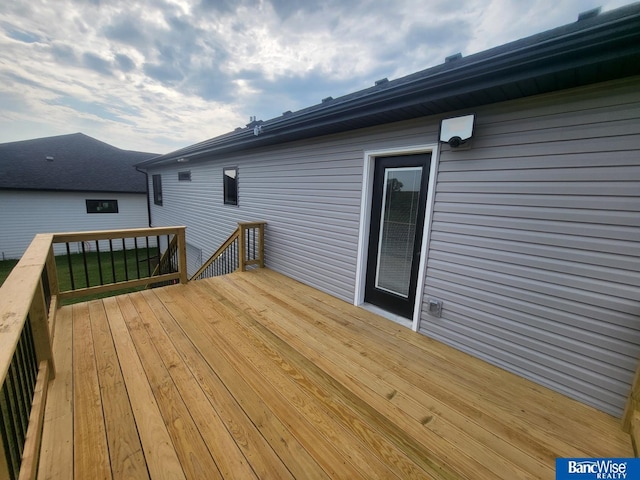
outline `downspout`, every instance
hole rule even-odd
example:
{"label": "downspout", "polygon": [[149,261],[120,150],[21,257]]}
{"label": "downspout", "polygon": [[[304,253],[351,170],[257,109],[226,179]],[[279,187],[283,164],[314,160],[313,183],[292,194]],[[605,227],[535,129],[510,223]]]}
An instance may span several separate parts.
{"label": "downspout", "polygon": [[136,165],[135,169],[139,172],[144,174],[145,176],[146,194],[146,198],[148,217],[148,227],[150,228],[152,227],[151,218],[151,206],[150,206],[148,186],[149,186],[148,178],[148,174],[146,170],[142,170],[137,167]]}

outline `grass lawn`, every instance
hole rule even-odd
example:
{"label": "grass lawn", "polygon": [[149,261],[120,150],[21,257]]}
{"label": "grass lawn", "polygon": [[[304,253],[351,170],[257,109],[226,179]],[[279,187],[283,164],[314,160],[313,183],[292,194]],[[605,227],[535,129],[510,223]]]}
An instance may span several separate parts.
{"label": "grass lawn", "polygon": [[5,261],[0,261],[0,285],[3,285],[2,284],[13,268],[18,262],[18,260],[3,260]]}
{"label": "grass lawn", "polygon": [[[148,254],[146,249],[140,248],[136,257],[136,250],[114,251],[112,256],[109,252],[101,252],[99,258],[97,252],[87,252],[84,257],[80,254],[64,255],[56,256],[56,262],[59,287],[60,291],[72,290],[71,271],[73,272],[73,281],[75,289],[120,282],[147,277],[152,273],[158,258],[157,248],[150,248]],[[99,294],[91,295],[63,302],[63,304],[75,303],[143,289],[145,287],[135,287]],[[0,285],[2,284],[19,260],[0,261]],[[71,270],[68,264],[71,259]],[[86,262],[86,275],[85,272],[85,260]],[[87,286],[87,276],[89,281]]]}

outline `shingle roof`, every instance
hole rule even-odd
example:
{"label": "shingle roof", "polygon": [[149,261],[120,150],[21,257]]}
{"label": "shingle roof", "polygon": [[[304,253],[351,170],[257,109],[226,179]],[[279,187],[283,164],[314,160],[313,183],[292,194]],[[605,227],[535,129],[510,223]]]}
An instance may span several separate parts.
{"label": "shingle roof", "polygon": [[143,167],[172,162],[181,157],[193,160],[239,151],[414,118],[473,108],[482,105],[525,97],[640,74],[640,2],[629,5],[472,55],[455,59],[399,79],[380,83],[364,90],[324,101],[316,105],[259,123],[262,129],[254,134],[255,121],[243,128],[141,163]]}
{"label": "shingle roof", "polygon": [[122,150],[81,133],[0,144],[0,189],[110,192],[145,193],[146,189],[145,175],[135,170],[135,164],[157,156],[153,153]]}

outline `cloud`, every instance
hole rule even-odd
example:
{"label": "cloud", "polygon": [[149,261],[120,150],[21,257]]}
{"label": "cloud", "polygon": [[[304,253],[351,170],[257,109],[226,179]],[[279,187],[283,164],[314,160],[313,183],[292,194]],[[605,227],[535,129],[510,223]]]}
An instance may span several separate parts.
{"label": "cloud", "polygon": [[111,62],[108,61],[93,53],[89,52],[85,52],[82,56],[82,63],[85,67],[107,76],[112,75],[113,69]]}
{"label": "cloud", "polygon": [[54,105],[67,107],[79,113],[85,113],[100,119],[108,120],[129,125],[136,125],[133,121],[127,119],[117,114],[111,106],[92,101],[85,101],[66,95],[64,95],[48,102],[49,104]]}
{"label": "cloud", "polygon": [[159,81],[164,84],[173,85],[184,78],[180,71],[170,62],[166,62],[164,63],[146,63],[144,66],[144,73],[151,78]]}
{"label": "cloud", "polygon": [[8,27],[7,31],[7,35],[11,38],[18,41],[26,43],[33,43],[41,41],[41,37],[35,33],[26,31],[14,30]]}
{"label": "cloud", "polygon": [[114,59],[117,67],[124,72],[130,72],[136,68],[136,64],[131,58],[124,54],[119,54],[115,55]]}
{"label": "cloud", "polygon": [[4,111],[0,121],[0,142],[33,137],[81,131],[123,148],[162,152],[207,139],[246,124],[251,114],[266,119],[316,104],[328,96],[337,97],[368,87],[382,77],[393,79],[442,63],[445,57],[457,52],[467,55],[576,20],[578,13],[602,3],[605,10],[632,0],[533,0],[525,3],[518,0],[219,0],[58,0],[54,1],[0,1],[0,94]]}
{"label": "cloud", "polygon": [[147,39],[144,30],[144,23],[140,23],[140,19],[135,19],[127,15],[120,15],[103,28],[104,35],[107,39],[142,49],[147,43]]}
{"label": "cloud", "polygon": [[50,47],[52,56],[55,61],[59,63],[71,65],[76,65],[78,62],[78,58],[73,48],[68,45],[55,42]]}

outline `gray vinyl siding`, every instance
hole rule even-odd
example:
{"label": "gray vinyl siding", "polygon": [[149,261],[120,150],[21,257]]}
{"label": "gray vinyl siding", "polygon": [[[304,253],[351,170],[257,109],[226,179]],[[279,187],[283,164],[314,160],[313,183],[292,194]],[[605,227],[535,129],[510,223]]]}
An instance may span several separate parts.
{"label": "gray vinyl siding", "polygon": [[189,243],[186,244],[187,260],[187,272],[189,277],[193,276],[202,265],[204,260],[202,254],[202,250],[199,248]]}
{"label": "gray vinyl siding", "polygon": [[[187,163],[192,182],[178,182],[178,170],[185,170],[184,164],[150,170],[150,174],[162,173],[163,206],[152,205],[152,225],[186,225],[187,242],[202,249],[204,261],[233,232],[238,221],[265,220],[267,224],[265,245],[267,266],[346,301],[353,302],[355,286],[364,151],[373,148],[391,148],[434,141],[437,134],[437,123],[418,120],[382,127],[289,144],[244,154]],[[223,205],[222,168],[238,166],[238,206]]]}
{"label": "gray vinyl siding", "polygon": [[491,107],[479,111],[472,150],[453,152],[446,148],[441,152],[430,240],[424,297],[444,300],[442,318],[431,317],[423,305],[421,332],[617,416],[621,416],[640,354],[640,105],[637,79],[610,84],[609,88],[589,88]]}

